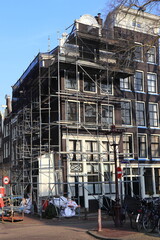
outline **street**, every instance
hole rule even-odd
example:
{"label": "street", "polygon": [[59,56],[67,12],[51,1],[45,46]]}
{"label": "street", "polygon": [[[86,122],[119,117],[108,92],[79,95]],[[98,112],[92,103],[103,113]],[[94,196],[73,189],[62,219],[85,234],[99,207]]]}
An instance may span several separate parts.
{"label": "street", "polygon": [[62,219],[47,220],[33,219],[29,217],[26,216],[22,222],[16,222],[12,223],[10,222],[0,223],[0,239],[3,240],[33,240],[37,239],[39,240],[54,239],[63,240],[61,239],[70,240],[80,240],[84,239],[89,240],[96,239],[86,233],[87,230],[95,228],[97,224],[95,220],[93,222],[89,221],[83,221],[76,218],[68,219]]}
{"label": "street", "polygon": [[[0,240],[47,240],[51,239],[54,240],[94,240],[96,236],[101,237],[104,239],[135,240],[141,240],[143,239],[148,240],[152,240],[159,239],[159,236],[156,231],[150,234],[146,234],[144,231],[138,232],[130,227],[129,221],[125,223],[124,227],[116,228],[115,227],[112,220],[105,215],[102,219],[102,231],[97,233],[98,225],[98,220],[96,215],[89,216],[86,221],[84,217],[61,218],[47,219],[41,219],[38,217],[28,215],[25,216],[23,221],[15,222],[13,223],[5,221],[4,223],[0,222]],[[89,230],[90,234],[87,233]]]}

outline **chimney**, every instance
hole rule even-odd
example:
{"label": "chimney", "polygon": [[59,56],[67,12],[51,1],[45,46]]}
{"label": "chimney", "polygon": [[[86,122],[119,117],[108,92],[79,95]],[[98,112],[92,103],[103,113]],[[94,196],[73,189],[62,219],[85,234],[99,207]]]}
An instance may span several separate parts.
{"label": "chimney", "polygon": [[101,17],[101,13],[98,13],[96,17],[95,15],[95,18],[100,26],[102,26],[103,21]]}
{"label": "chimney", "polygon": [[6,100],[7,112],[9,114],[10,114],[12,110],[11,103],[11,99],[9,95],[7,95],[5,96]]}

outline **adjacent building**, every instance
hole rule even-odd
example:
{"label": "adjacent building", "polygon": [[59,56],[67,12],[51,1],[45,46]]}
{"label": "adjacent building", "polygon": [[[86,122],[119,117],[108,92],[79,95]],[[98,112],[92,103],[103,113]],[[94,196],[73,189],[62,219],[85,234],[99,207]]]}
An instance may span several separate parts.
{"label": "adjacent building", "polygon": [[1,112],[0,113],[0,183],[2,186],[2,182],[3,170],[3,148],[2,144],[3,136],[3,129],[2,131],[3,123],[3,116]]}

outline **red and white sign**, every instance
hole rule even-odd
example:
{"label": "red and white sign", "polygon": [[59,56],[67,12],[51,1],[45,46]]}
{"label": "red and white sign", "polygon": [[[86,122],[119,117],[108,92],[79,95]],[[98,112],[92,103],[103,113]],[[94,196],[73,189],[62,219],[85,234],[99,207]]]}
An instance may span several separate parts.
{"label": "red and white sign", "polygon": [[6,185],[10,183],[10,178],[8,176],[4,176],[3,179],[3,183]]}
{"label": "red and white sign", "polygon": [[122,177],[122,172],[123,174],[121,167],[117,167],[117,178],[121,179],[120,178]]}

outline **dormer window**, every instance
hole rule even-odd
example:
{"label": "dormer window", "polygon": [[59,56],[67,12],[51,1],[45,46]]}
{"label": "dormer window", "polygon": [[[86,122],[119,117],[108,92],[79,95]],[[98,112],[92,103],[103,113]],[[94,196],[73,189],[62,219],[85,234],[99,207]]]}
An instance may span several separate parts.
{"label": "dormer window", "polygon": [[142,27],[140,22],[132,21],[132,26],[134,27],[141,28]]}
{"label": "dormer window", "polygon": [[141,28],[141,23],[137,22],[137,27],[140,28]]}

